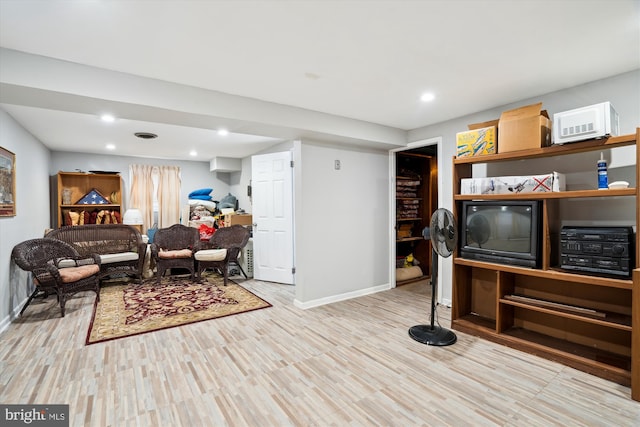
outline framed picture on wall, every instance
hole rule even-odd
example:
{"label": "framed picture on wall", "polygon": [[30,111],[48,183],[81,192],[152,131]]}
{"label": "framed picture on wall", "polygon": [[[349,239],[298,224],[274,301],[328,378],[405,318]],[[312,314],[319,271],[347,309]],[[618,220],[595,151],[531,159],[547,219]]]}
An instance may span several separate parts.
{"label": "framed picture on wall", "polygon": [[15,154],[8,150],[0,146],[0,217],[7,216],[16,216],[15,194],[16,192],[15,171]]}

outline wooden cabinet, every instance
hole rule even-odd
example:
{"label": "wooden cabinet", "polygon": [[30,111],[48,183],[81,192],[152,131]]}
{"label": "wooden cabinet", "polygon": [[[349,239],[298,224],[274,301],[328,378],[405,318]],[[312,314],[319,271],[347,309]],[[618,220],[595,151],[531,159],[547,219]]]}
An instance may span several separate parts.
{"label": "wooden cabinet", "polygon": [[[99,211],[103,210],[114,211],[118,213],[120,217],[124,213],[122,209],[122,181],[119,174],[113,174],[70,172],[59,172],[56,177],[55,186],[56,190],[55,197],[55,226],[59,228],[65,224],[65,217],[68,212],[72,211],[78,213],[85,211]],[[83,197],[94,189],[110,203],[97,205],[85,204],[77,204]]]}
{"label": "wooden cabinet", "polygon": [[[548,358],[632,388],[632,398],[640,401],[640,238],[637,227],[640,222],[639,193],[640,171],[640,151],[637,147],[640,136],[640,127],[634,134],[551,147],[475,157],[453,158],[454,213],[458,219],[463,200],[493,199],[500,200],[526,199],[542,201],[542,260],[540,268],[534,269],[477,261],[461,258],[458,250],[453,259],[452,310],[452,328]],[[635,175],[636,187],[617,190],[590,190],[500,195],[460,195],[460,179],[472,176],[472,163],[512,162],[543,157],[560,156],[569,163],[573,154],[636,144]],[[552,237],[560,234],[559,204],[571,199],[592,199],[613,209],[620,198],[633,198],[635,225],[635,269],[630,279],[610,278],[564,271],[559,268],[557,243]],[[525,162],[521,162],[523,174],[527,174]]]}
{"label": "wooden cabinet", "polygon": [[434,203],[437,199],[437,179],[434,175],[436,171],[436,157],[420,153],[402,152],[397,154],[396,161],[396,255],[399,264],[403,264],[403,258],[410,254],[418,261],[422,275],[404,280],[398,279],[396,284],[400,285],[423,279],[430,275],[431,252],[429,242],[422,237],[423,228],[428,227]]}

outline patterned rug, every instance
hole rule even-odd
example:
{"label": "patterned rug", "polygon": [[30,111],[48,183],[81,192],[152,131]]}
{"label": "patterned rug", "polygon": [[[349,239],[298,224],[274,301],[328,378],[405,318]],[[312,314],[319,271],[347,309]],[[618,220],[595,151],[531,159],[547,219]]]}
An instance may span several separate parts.
{"label": "patterned rug", "polygon": [[272,305],[230,280],[225,288],[222,278],[217,275],[203,276],[202,283],[192,282],[189,277],[164,277],[159,286],[155,278],[145,279],[142,284],[133,283],[121,284],[116,283],[103,285],[100,292],[100,301],[95,303],[93,317],[87,334],[86,345],[145,333],[265,308]]}

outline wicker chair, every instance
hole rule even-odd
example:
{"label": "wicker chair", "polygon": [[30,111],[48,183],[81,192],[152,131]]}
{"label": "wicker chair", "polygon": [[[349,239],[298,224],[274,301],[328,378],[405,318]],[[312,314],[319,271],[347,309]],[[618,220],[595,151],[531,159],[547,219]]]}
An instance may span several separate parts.
{"label": "wicker chair", "polygon": [[211,239],[207,242],[199,242],[194,255],[196,263],[198,281],[202,279],[202,273],[208,268],[220,270],[224,278],[224,285],[227,286],[229,265],[234,263],[239,265],[237,259],[241,251],[246,245],[250,237],[250,233],[249,229],[241,225],[232,225],[234,226],[220,228],[216,230]]}
{"label": "wicker chair", "polygon": [[99,302],[99,282],[100,258],[96,255],[82,256],[70,245],[59,240],[47,238],[40,238],[25,241],[15,246],[12,251],[12,259],[22,270],[29,271],[34,275],[36,288],[30,296],[19,314],[21,315],[37,294],[43,293],[45,297],[50,293],[56,293],[60,305],[62,318],[65,314],[65,304],[68,297],[78,292],[90,290],[96,292],[96,298]]}
{"label": "wicker chair", "polygon": [[156,276],[159,284],[162,277],[167,269],[178,268],[186,269],[190,271],[192,281],[194,278],[195,270],[193,250],[199,240],[199,234],[198,229],[180,224],[175,224],[167,228],[158,229],[155,234],[153,243],[150,246],[152,259],[156,262]]}

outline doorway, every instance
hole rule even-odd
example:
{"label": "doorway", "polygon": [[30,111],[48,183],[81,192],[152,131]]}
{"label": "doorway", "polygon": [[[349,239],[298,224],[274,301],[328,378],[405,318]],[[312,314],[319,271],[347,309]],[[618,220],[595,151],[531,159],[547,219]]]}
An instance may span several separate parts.
{"label": "doorway", "polygon": [[390,211],[391,225],[392,268],[391,283],[395,286],[400,286],[429,278],[432,270],[432,253],[430,241],[423,236],[423,231],[430,226],[431,214],[441,205],[441,184],[438,178],[438,170],[442,160],[437,156],[441,148],[441,137],[412,143],[408,147],[390,152],[391,194]]}
{"label": "doorway", "polygon": [[252,156],[252,187],[253,209],[254,279],[275,282],[286,284],[294,284],[293,196],[293,188],[292,155],[290,151]]}

